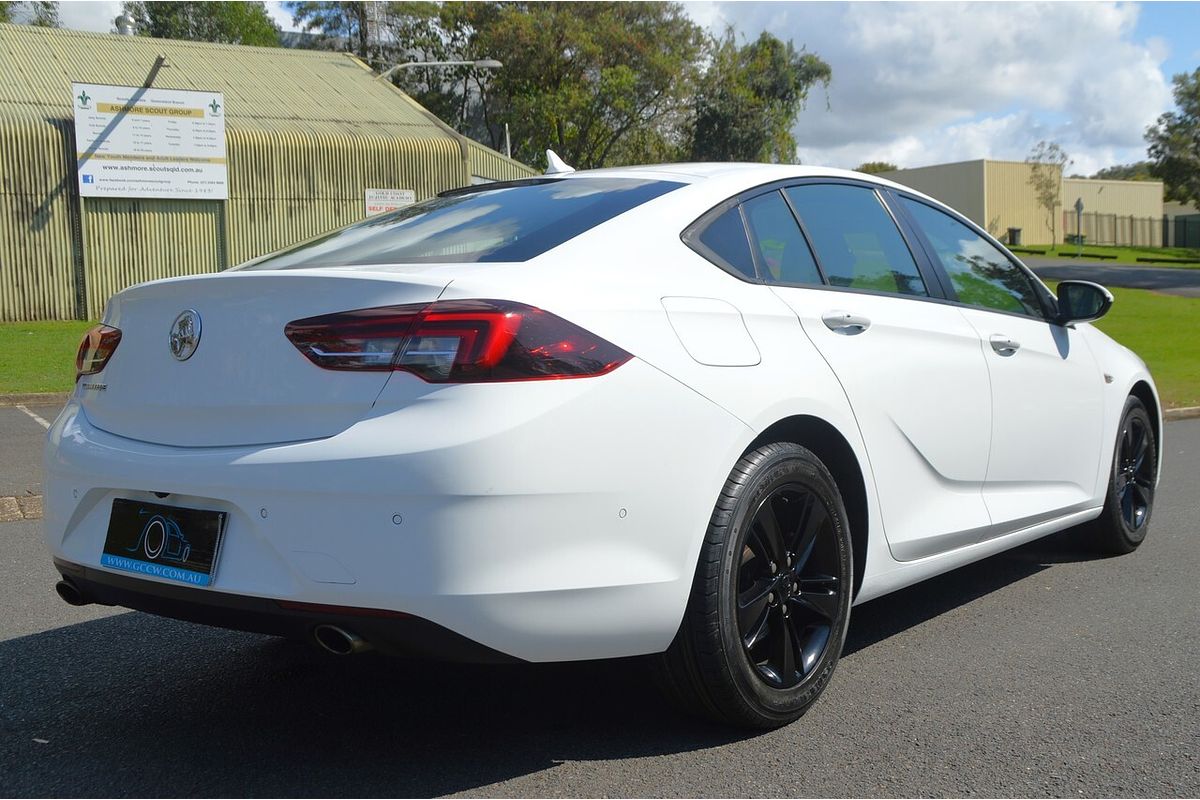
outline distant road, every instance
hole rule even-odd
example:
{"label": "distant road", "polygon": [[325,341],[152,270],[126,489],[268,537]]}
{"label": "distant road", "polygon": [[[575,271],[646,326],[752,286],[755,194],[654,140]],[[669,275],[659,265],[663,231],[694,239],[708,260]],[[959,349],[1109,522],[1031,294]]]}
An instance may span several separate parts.
{"label": "distant road", "polygon": [[1041,278],[1055,281],[1072,279],[1093,281],[1108,286],[1127,288],[1147,289],[1184,297],[1200,297],[1200,269],[1173,268],[1121,265],[1086,262],[1081,263],[1071,260],[1030,257],[1023,257],[1023,261]]}

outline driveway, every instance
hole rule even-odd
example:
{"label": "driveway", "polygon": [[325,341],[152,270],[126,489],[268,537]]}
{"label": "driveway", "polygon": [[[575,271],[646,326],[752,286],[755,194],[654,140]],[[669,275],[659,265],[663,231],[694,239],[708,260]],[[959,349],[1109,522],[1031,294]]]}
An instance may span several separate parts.
{"label": "driveway", "polygon": [[1045,280],[1087,280],[1113,287],[1146,289],[1184,297],[1200,297],[1200,269],[1149,267],[1086,262],[1071,260],[1028,257],[1022,259],[1037,275]]}

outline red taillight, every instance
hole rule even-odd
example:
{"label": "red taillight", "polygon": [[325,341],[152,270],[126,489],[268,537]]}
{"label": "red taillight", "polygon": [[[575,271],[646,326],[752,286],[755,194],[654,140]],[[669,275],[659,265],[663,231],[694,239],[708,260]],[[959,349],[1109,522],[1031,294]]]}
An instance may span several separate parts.
{"label": "red taillight", "polygon": [[572,323],[536,308],[514,302],[490,300],[453,300],[432,303],[375,308],[337,313],[294,321],[285,326],[285,335],[311,361],[322,368],[335,370],[410,371],[428,382],[445,383],[490,382],[583,377],[605,374],[629,360],[628,353]]}
{"label": "red taillight", "polygon": [[77,352],[76,361],[76,381],[81,376],[94,374],[103,370],[121,340],[121,331],[116,328],[101,324],[89,329],[84,335]]}

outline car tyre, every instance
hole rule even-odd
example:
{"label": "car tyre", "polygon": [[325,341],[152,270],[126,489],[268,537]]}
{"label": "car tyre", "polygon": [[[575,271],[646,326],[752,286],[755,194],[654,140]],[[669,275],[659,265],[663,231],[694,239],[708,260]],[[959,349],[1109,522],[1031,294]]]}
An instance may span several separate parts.
{"label": "car tyre", "polygon": [[684,619],[673,643],[657,662],[657,676],[667,696],[683,709],[735,725],[760,729],[783,726],[801,717],[827,686],[839,657],[848,627],[853,580],[853,556],[848,520],[840,492],[830,472],[812,452],[794,443],[773,443],[749,452],[734,467],[716,504],[702,548]]}
{"label": "car tyre", "polygon": [[1139,547],[1147,535],[1152,514],[1157,477],[1158,451],[1152,421],[1142,401],[1131,395],[1126,402],[1117,434],[1105,503],[1100,516],[1091,525],[1091,542],[1101,553],[1116,555],[1131,553]]}

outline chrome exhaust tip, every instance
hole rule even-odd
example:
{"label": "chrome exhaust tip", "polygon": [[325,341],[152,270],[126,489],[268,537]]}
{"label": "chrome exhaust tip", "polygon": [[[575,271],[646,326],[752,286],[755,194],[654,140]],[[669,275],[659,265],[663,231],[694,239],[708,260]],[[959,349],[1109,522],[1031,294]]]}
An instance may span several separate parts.
{"label": "chrome exhaust tip", "polygon": [[332,654],[342,656],[361,653],[372,649],[370,644],[359,636],[334,625],[322,624],[315,627],[313,633],[313,639],[319,647]]}
{"label": "chrome exhaust tip", "polygon": [[86,597],[80,589],[72,582],[66,579],[61,579],[55,585],[55,591],[63,601],[73,606],[82,606],[90,604],[92,601]]}

